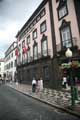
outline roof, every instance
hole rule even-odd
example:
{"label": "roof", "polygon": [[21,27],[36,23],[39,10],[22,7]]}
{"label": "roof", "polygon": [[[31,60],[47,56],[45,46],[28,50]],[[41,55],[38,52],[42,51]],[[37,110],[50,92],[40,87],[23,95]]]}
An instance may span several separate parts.
{"label": "roof", "polygon": [[6,53],[11,47],[11,46],[15,45],[13,44],[17,42],[16,41],[12,41],[14,42],[10,44],[10,45],[5,52]]}

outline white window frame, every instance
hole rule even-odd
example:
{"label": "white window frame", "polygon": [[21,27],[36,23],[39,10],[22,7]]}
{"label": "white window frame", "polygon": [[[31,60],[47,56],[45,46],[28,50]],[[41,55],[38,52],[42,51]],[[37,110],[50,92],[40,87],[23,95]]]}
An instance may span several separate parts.
{"label": "white window frame", "polygon": [[62,29],[61,30],[62,42],[63,46],[67,47],[67,48],[72,46],[71,39],[70,27],[68,26]]}
{"label": "white window frame", "polygon": [[36,28],[33,32],[33,40],[37,38],[37,30]]}
{"label": "white window frame", "polygon": [[27,44],[30,44],[30,35],[28,35],[27,38]]}
{"label": "white window frame", "polygon": [[36,44],[33,48],[33,51],[34,59],[35,61],[38,57],[38,46]]}
{"label": "white window frame", "polygon": [[46,30],[46,21],[45,21],[40,25],[40,29],[41,33],[45,32]]}
{"label": "white window frame", "polygon": [[[48,51],[47,43],[47,39],[46,39],[42,41],[42,54],[43,56],[47,56],[47,49]],[[44,44],[45,44],[45,45],[44,46]]]}
{"label": "white window frame", "polygon": [[67,6],[66,5],[64,6],[61,8],[60,8],[58,12],[59,12],[59,19],[63,18],[66,14],[67,16],[68,11],[67,10]]}
{"label": "white window frame", "polygon": [[30,61],[30,48],[27,52],[27,59],[29,63]]}

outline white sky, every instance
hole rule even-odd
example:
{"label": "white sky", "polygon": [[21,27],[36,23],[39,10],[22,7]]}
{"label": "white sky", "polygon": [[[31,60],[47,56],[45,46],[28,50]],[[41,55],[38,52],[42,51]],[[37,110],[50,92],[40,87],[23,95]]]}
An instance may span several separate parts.
{"label": "white sky", "polygon": [[25,23],[35,10],[42,1],[43,0],[0,0],[0,58],[4,57],[4,53],[10,45],[12,42],[16,40],[15,37],[17,33]]}

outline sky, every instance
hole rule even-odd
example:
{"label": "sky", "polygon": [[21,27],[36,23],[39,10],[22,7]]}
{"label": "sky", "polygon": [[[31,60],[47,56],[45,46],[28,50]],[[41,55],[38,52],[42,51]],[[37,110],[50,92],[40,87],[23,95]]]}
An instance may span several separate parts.
{"label": "sky", "polygon": [[0,0],[0,58],[3,58],[4,56],[5,51],[6,51],[13,41],[17,40],[16,39],[15,37],[17,33],[22,27],[32,14],[42,1],[43,0]]}

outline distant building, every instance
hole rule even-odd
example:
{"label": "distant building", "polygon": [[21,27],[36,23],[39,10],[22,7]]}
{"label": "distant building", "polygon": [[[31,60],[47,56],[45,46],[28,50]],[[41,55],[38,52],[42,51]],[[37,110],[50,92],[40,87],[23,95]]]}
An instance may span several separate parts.
{"label": "distant building", "polygon": [[16,57],[15,53],[16,47],[16,42],[13,42],[7,50],[6,49],[5,56],[5,71],[6,77],[9,81],[10,80],[14,81],[16,69]]}
{"label": "distant building", "polygon": [[4,59],[0,59],[0,76],[3,80],[4,74]]}
{"label": "distant building", "polygon": [[39,6],[17,34],[16,36],[17,40],[17,46],[18,50],[17,51],[17,66],[18,78],[20,82],[25,83],[31,83],[32,78],[34,77],[38,80],[41,76],[43,78],[44,86],[52,87],[55,88],[59,88],[59,85],[61,85],[61,70],[60,68],[61,64],[68,61],[65,56],[65,52],[67,48],[70,48],[73,52],[73,57],[76,57],[78,61],[80,58],[80,18],[80,11],[79,7],[80,5],[80,1],[78,0],[43,0]]}

